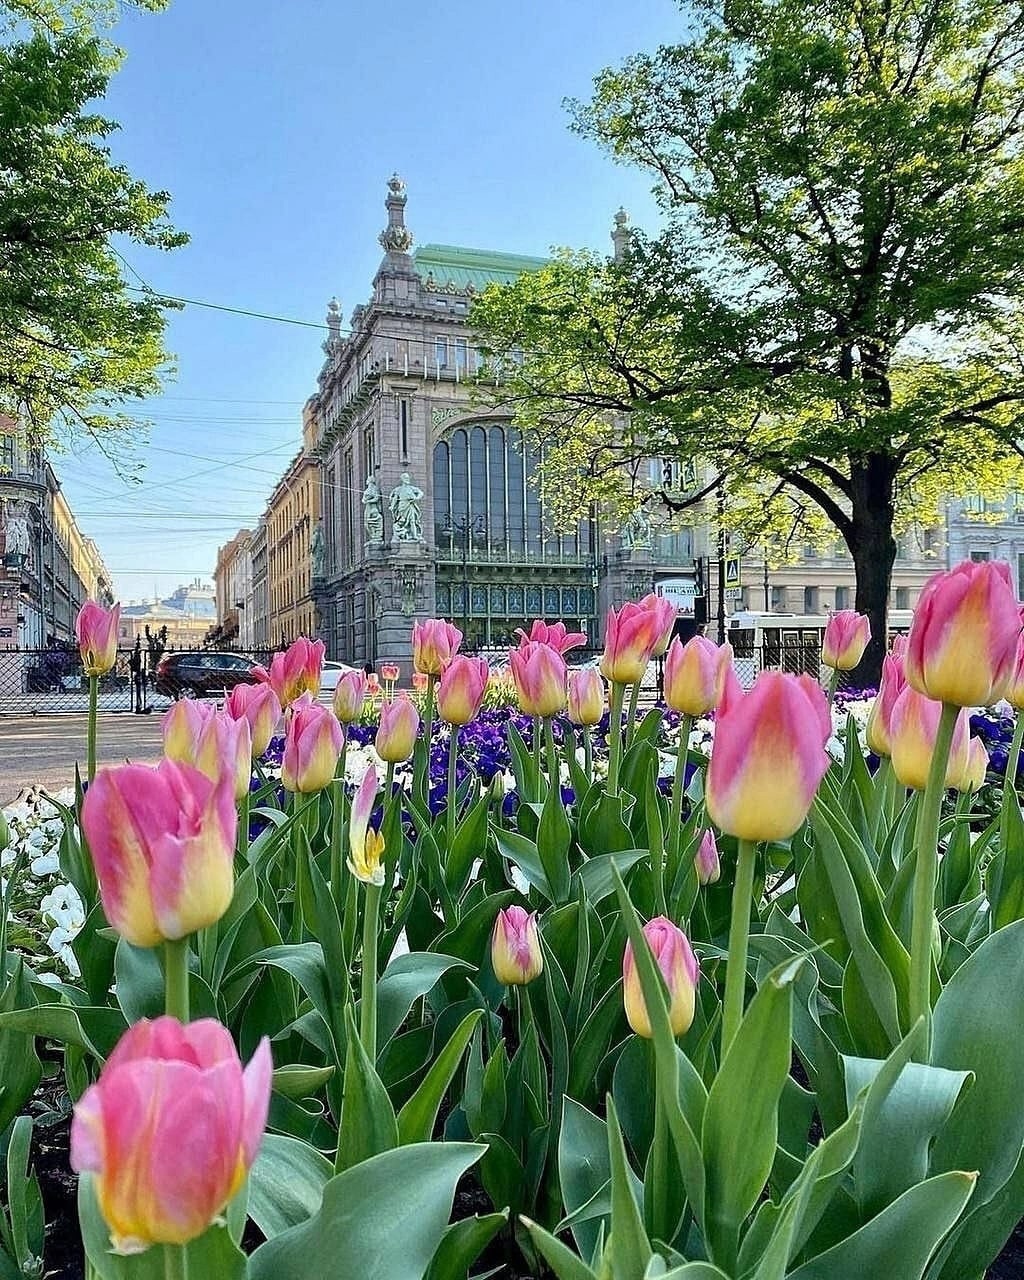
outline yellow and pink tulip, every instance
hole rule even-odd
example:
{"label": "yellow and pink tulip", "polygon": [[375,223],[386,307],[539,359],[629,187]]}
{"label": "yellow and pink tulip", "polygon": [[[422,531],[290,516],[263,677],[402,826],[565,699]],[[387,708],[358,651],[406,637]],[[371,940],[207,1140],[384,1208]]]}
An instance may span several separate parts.
{"label": "yellow and pink tulip", "polygon": [[720,858],[715,835],[711,829],[706,829],[697,850],[694,860],[699,885],[706,885],[718,882],[721,875]]}
{"label": "yellow and pink tulip", "polygon": [[283,708],[287,708],[306,692],[316,698],[320,689],[325,648],[322,640],[312,641],[305,637],[301,637],[290,645],[286,651],[274,654],[269,669],[258,667],[255,673],[258,679],[271,685]]}
{"label": "yellow and pink tulip", "polygon": [[462,726],[471,722],[479,713],[490,677],[490,670],[485,659],[456,655],[446,669],[439,682],[437,693],[437,708],[440,719],[452,726]]}
{"label": "yellow and pink tulip", "polygon": [[600,669],[605,678],[615,684],[633,684],[641,679],[656,647],[664,637],[664,618],[654,611],[637,602],[627,602],[618,610],[609,610],[606,620],[604,651],[600,663]]}
{"label": "yellow and pink tulip", "polygon": [[527,913],[522,907],[512,906],[498,912],[492,934],[491,947],[492,968],[498,981],[505,985],[525,985],[537,978],[543,970],[543,956],[540,944],[536,913]]}
{"label": "yellow and pink tulip", "polygon": [[83,799],[82,824],[96,871],[104,912],[110,925],[134,946],[149,947],[182,938],[219,920],[230,904],[234,888],[233,859],[237,827],[233,780],[228,770],[215,782],[192,766],[165,759],[155,766],[131,764],[100,770]]}
{"label": "yellow and pink tulip", "polygon": [[718,701],[725,663],[731,666],[733,653],[730,645],[717,646],[703,636],[695,635],[684,644],[679,638],[673,640],[668,650],[664,674],[664,696],[666,704],[675,711],[694,717],[705,715],[715,707]]}
{"label": "yellow and pink tulip", "polygon": [[374,745],[378,756],[387,763],[402,763],[412,756],[420,723],[419,712],[410,698],[404,694],[382,705]]}
{"label": "yellow and pink tulip", "polygon": [[597,667],[585,667],[569,673],[568,688],[567,711],[570,721],[578,726],[593,727],[600,723],[606,709],[606,688],[603,679]]}
{"label": "yellow and pink tulip", "polygon": [[229,1032],[212,1018],[183,1025],[170,1016],[140,1020],[128,1030],[107,1059],[96,1083],[84,1092],[75,1107],[71,1131],[71,1164],[76,1172],[93,1174],[97,1200],[116,1254],[139,1253],[156,1244],[183,1245],[203,1234],[241,1187],[262,1143],[269,1106],[273,1066],[268,1039],[262,1038],[244,1070]]}
{"label": "yellow and pink tulip", "polygon": [[1021,619],[1008,564],[994,561],[977,563],[968,561],[930,578],[921,594],[911,624],[905,660],[906,679],[913,689],[929,698],[962,707],[987,706],[1004,697],[1014,678]]}
{"label": "yellow and pink tulip", "polygon": [[706,786],[706,803],[709,816],[721,830],[746,841],[783,840],[794,834],[806,818],[818,787],[830,764],[825,747],[833,730],[825,694],[812,677],[762,671],[748,694],[739,691],[738,683],[726,681],[718,711]]}
{"label": "yellow and pink tulip", "polygon": [[354,876],[363,883],[378,886],[384,885],[385,871],[382,861],[385,846],[383,837],[369,825],[377,795],[378,787],[375,769],[371,763],[367,768],[354,797],[350,816],[349,831],[350,854],[347,865]]}
{"label": "yellow and pink tulip", "polygon": [[509,651],[509,665],[520,708],[523,714],[549,718],[566,708],[568,672],[564,657],[558,650],[545,643],[533,641],[523,641],[519,648]]}
{"label": "yellow and pink tulip", "polygon": [[882,676],[880,686],[869,713],[865,733],[867,744],[870,750],[880,757],[889,757],[892,753],[892,715],[897,699],[906,687],[906,682],[902,655],[894,652],[887,655],[883,661]]}
{"label": "yellow and pink tulip", "polygon": [[[660,916],[649,921],[643,928],[643,934],[667,986],[669,1003],[669,1020],[673,1034],[679,1036],[688,1030],[694,1019],[696,990],[699,977],[699,964],[685,933],[667,918]],[[631,942],[627,941],[623,961],[623,996],[625,1012],[631,1029],[639,1036],[650,1039],[653,1033]]]}
{"label": "yellow and pink tulip", "polygon": [[870,623],[868,617],[853,610],[842,610],[831,614],[824,632],[821,663],[834,670],[845,671],[854,669],[861,660],[870,640]]}
{"label": "yellow and pink tulip", "polygon": [[414,670],[430,676],[441,676],[456,654],[463,638],[462,632],[452,624],[443,619],[430,619],[414,623],[412,633],[413,662]]}
{"label": "yellow and pink tulip", "polygon": [[76,635],[84,673],[87,677],[99,677],[110,671],[114,666],[116,661],[120,614],[120,605],[116,604],[110,610],[92,601],[86,601],[79,610],[75,625]]}
{"label": "yellow and pink tulip", "polygon": [[239,684],[231,692],[225,702],[224,710],[235,720],[247,720],[250,730],[252,759],[259,759],[264,755],[281,719],[282,708],[277,695],[269,684],[260,683],[252,685]]}
{"label": "yellow and pink tulip", "polygon": [[[892,766],[897,778],[904,786],[923,791],[926,787],[931,766],[942,707],[941,703],[924,695],[908,685],[899,695],[893,706],[890,724]],[[961,710],[956,719],[945,775],[945,786],[952,787],[967,775],[969,761],[969,728],[966,711]]]}
{"label": "yellow and pink tulip", "polygon": [[562,621],[551,624],[536,618],[532,623],[529,633],[521,629],[517,629],[515,634],[519,636],[521,642],[535,642],[547,644],[563,655],[570,650],[586,643],[587,637],[583,632],[570,633]]}
{"label": "yellow and pink tulip", "polygon": [[282,762],[281,781],[286,790],[303,794],[311,794],[326,788],[333,779],[344,740],[343,730],[331,709],[315,702],[308,693],[301,696],[289,709]]}

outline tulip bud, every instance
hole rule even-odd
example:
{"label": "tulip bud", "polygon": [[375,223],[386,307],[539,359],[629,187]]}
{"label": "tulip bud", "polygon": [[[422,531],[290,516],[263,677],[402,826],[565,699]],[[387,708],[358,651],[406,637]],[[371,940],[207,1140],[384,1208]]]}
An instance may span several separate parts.
{"label": "tulip bud", "polygon": [[908,643],[908,638],[906,634],[898,633],[892,636],[889,648],[889,652],[892,657],[901,659],[905,657]]}
{"label": "tulip bud", "polygon": [[437,691],[437,708],[441,720],[453,726],[463,726],[477,717],[485,694],[490,676],[488,664],[485,659],[456,654],[442,676]]}
{"label": "tulip bud", "polygon": [[258,679],[271,685],[277,695],[282,708],[287,708],[306,692],[315,697],[319,694],[325,650],[323,640],[311,641],[305,637],[300,637],[284,652],[274,653],[269,670],[257,666],[255,673]]}
{"label": "tulip bud", "polygon": [[558,651],[543,643],[528,641],[509,653],[509,662],[520,708],[524,714],[544,717],[553,716],[566,707],[568,672],[564,658]]}
{"label": "tulip bud", "polygon": [[237,684],[225,701],[225,712],[234,719],[247,721],[250,727],[252,760],[264,756],[281,718],[282,710],[280,702],[272,687],[264,682],[255,685]]}
{"label": "tulip bud", "polygon": [[82,808],[82,825],[96,870],[104,912],[109,923],[134,946],[151,947],[167,940],[176,940],[218,921],[230,904],[233,893],[233,861],[237,824],[232,782],[227,772],[215,783],[194,767],[165,759],[154,767],[133,764],[101,769],[86,792]]}
{"label": "tulip bud", "polygon": [[653,610],[634,602],[627,602],[618,610],[609,610],[606,620],[605,644],[600,669],[605,678],[614,683],[625,684],[635,683],[641,679],[655,648],[664,636],[664,619]]}
{"label": "tulip bud", "polygon": [[823,690],[811,677],[763,671],[748,694],[731,689],[718,708],[706,789],[707,812],[718,828],[738,838],[752,841],[785,839],[794,834],[806,818],[819,785],[831,762],[824,748],[832,733],[831,718]]}
{"label": "tulip bud", "polygon": [[[920,790],[925,790],[932,761],[942,705],[908,686],[901,692],[894,705],[891,718],[891,752],[893,769],[899,781],[905,786]],[[969,753],[969,728],[966,713],[962,710],[956,719],[944,784],[950,788],[966,775]]]}
{"label": "tulip bud", "polygon": [[282,784],[287,790],[304,794],[312,794],[328,786],[333,779],[344,738],[340,724],[330,709],[314,701],[306,694],[294,703],[290,709],[287,723],[281,774]]}
{"label": "tulip bud", "polygon": [[666,652],[673,637],[673,631],[678,615],[678,610],[666,597],[651,593],[641,599],[640,606],[651,613],[653,630],[656,638],[651,651],[651,658],[661,658]]}
{"label": "tulip bud", "polygon": [[1013,680],[1021,620],[1008,565],[1001,562],[967,562],[948,572],[935,574],[923,588],[911,625],[905,662],[906,680],[917,691],[931,699],[964,707],[987,706],[1002,698]]}
{"label": "tulip bud", "polygon": [[865,735],[869,749],[880,757],[892,755],[892,713],[896,702],[906,685],[902,657],[890,653],[883,661],[882,678],[879,690],[873,702],[868,718]]}
{"label": "tulip bud", "polygon": [[702,838],[695,857],[695,865],[699,884],[704,885],[715,883],[719,881],[721,874],[720,860],[715,835],[711,829],[707,829]]}
{"label": "tulip bud", "polygon": [[342,675],[337,684],[333,700],[334,711],[338,720],[343,724],[353,723],[361,718],[367,694],[367,675],[361,670],[351,670]]}
{"label": "tulip bud", "polygon": [[381,860],[385,849],[384,838],[369,826],[377,793],[377,777],[373,765],[368,765],[353,801],[349,826],[350,855],[347,864],[353,875],[364,883],[383,886],[385,877],[385,870]]}
{"label": "tulip bud", "polygon": [[215,782],[224,774],[231,779],[234,798],[239,801],[249,791],[252,759],[251,735],[247,718],[233,719],[227,712],[218,712],[210,706],[182,700],[170,708],[164,718],[163,729],[166,755],[168,759],[194,766]]}
{"label": "tulip bud", "polygon": [[859,663],[870,640],[870,623],[868,617],[853,610],[844,610],[831,614],[823,637],[822,664],[835,670],[852,670]]}
{"label": "tulip bud", "polygon": [[[668,988],[670,1024],[674,1035],[679,1036],[689,1029],[694,1018],[696,985],[699,977],[699,965],[686,935],[666,917],[656,917],[643,926],[643,934]],[[653,1035],[639,973],[636,966],[631,942],[627,941],[623,962],[623,996],[626,1015],[630,1026],[636,1034],[649,1039]]]}
{"label": "tulip bud", "polygon": [[1013,673],[1004,695],[1011,706],[1018,710],[1024,709],[1024,635],[1018,639],[1015,655]]}
{"label": "tulip bud", "polygon": [[430,619],[423,622],[414,623],[412,634],[413,660],[414,669],[428,675],[440,676],[457,653],[463,637],[461,631],[443,619]]}
{"label": "tulip bud", "polygon": [[172,1017],[139,1020],[125,1033],[101,1069],[98,1081],[84,1092],[75,1107],[71,1131],[71,1165],[75,1171],[95,1174],[97,1199],[116,1253],[138,1253],[155,1244],[183,1245],[203,1234],[241,1187],[261,1145],[267,1119],[273,1068],[268,1039],[263,1036],[244,1071],[228,1030],[212,1019],[202,1019],[184,1026]]}
{"label": "tulip bud", "polygon": [[427,674],[419,671],[414,671],[412,675],[412,688],[418,693],[425,693],[429,684],[429,678]]}
{"label": "tulip bud", "polygon": [[520,637],[520,643],[531,642],[544,643],[564,655],[567,651],[586,643],[587,637],[583,632],[569,633],[564,623],[560,621],[552,624],[536,619],[532,624],[529,634],[517,627],[515,634]]}
{"label": "tulip bud", "polygon": [[968,754],[967,765],[963,775],[953,780],[953,784],[957,790],[966,793],[976,792],[984,785],[989,765],[989,754],[981,739],[975,737],[970,739]]}
{"label": "tulip bud", "polygon": [[413,753],[420,722],[418,710],[409,697],[402,695],[381,707],[379,724],[374,743],[378,756],[387,763],[398,763],[408,760]]}
{"label": "tulip bud", "polygon": [[397,663],[381,663],[380,668],[380,678],[387,684],[393,684],[398,681],[400,674],[400,669]]}
{"label": "tulip bud", "polygon": [[109,610],[92,601],[85,601],[77,615],[75,628],[84,674],[90,677],[102,676],[113,668],[116,662],[120,609],[119,603]]}
{"label": "tulip bud", "polygon": [[491,955],[493,971],[499,982],[505,985],[525,985],[537,978],[543,970],[543,958],[539,939],[536,913],[528,913],[518,905],[499,911],[495,922],[491,943]]}
{"label": "tulip bud", "polygon": [[198,742],[204,726],[216,713],[215,704],[188,699],[183,699],[174,703],[163,715],[161,726],[164,754],[169,759],[194,766]]}
{"label": "tulip bud", "polygon": [[594,667],[585,667],[570,673],[569,677],[567,706],[569,719],[575,724],[582,726],[594,726],[600,723],[605,711],[606,693],[604,682],[598,669]]}
{"label": "tulip bud", "polygon": [[675,711],[692,716],[706,715],[718,703],[723,664],[732,662],[732,647],[724,645],[720,648],[703,636],[696,635],[684,644],[679,638],[674,639],[668,651],[664,674],[664,695],[666,704]]}

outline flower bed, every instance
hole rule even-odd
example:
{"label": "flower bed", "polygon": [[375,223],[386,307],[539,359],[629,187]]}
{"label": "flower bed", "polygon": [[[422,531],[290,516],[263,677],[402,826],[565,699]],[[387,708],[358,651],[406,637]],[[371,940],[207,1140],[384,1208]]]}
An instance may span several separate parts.
{"label": "flower bed", "polygon": [[[1015,1096],[1024,1061],[1024,821],[1015,787],[1024,723],[994,710],[968,717],[959,708],[1024,697],[1019,613],[1001,567],[976,565],[936,579],[906,652],[888,657],[878,698],[834,698],[808,679],[765,672],[747,694],[738,689],[727,652],[700,638],[667,649],[664,705],[638,712],[630,690],[668,639],[672,613],[653,598],[612,615],[601,676],[567,672],[565,627],[538,623],[509,660],[514,710],[446,622],[419,624],[413,641],[421,688],[407,699],[390,670],[371,706],[361,673],[340,681],[333,710],[314,701],[322,647],[305,641],[275,658],[261,686],[234,692],[225,710],[182,702],[166,717],[164,761],[89,773],[85,797],[29,795],[5,812],[0,1122],[9,1169],[0,1216],[0,1275],[34,1274],[73,1238],[71,1200],[56,1198],[68,1107],[76,1108],[67,1160],[79,1171],[78,1224],[92,1280],[301,1280],[373,1274],[400,1280],[455,1280],[482,1275],[653,1280],[861,1280],[862,1274],[940,1280],[1002,1275],[995,1261],[1024,1209],[1024,1119]],[[867,637],[863,622],[841,618],[825,644],[830,661],[852,667]],[[85,652],[100,677],[102,636]],[[45,1232],[33,1167],[44,1178]],[[950,634],[976,661],[958,662]]]}

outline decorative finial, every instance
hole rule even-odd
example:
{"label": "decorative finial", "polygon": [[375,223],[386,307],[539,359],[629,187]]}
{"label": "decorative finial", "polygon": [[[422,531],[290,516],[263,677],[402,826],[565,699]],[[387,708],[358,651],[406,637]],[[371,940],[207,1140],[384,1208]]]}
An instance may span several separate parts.
{"label": "decorative finial", "polygon": [[614,216],[614,228],[611,234],[611,238],[613,242],[613,258],[615,262],[622,262],[629,251],[632,234],[629,228],[629,215],[621,206]]}
{"label": "decorative finial", "polygon": [[322,345],[325,354],[331,355],[342,346],[341,329],[342,319],[338,300],[332,296],[327,308],[326,323],[329,335]]}
{"label": "decorative finial", "polygon": [[388,181],[388,193],[385,203],[389,218],[388,225],[379,236],[379,242],[387,253],[407,253],[413,244],[413,236],[404,223],[404,211],[407,200],[405,183],[396,172]]}

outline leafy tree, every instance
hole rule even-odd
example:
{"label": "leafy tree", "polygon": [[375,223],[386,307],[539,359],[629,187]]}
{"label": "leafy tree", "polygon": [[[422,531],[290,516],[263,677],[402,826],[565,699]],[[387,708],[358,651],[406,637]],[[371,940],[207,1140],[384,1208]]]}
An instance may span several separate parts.
{"label": "leafy tree", "polygon": [[[501,394],[547,442],[549,480],[580,466],[597,496],[608,496],[649,454],[708,462],[736,499],[727,506],[770,531],[816,514],[837,528],[855,560],[857,608],[870,614],[874,639],[860,674],[879,672],[891,573],[901,523],[933,517],[942,493],[995,491],[1018,477],[1024,397],[1024,203],[1024,6],[993,0],[737,0],[721,5],[701,1],[686,11],[692,36],[599,75],[592,102],[572,105],[575,129],[654,176],[666,227],[653,239],[635,234],[617,263],[586,254],[563,254],[546,270],[482,295],[473,312],[485,345],[497,357],[523,349]],[[702,495],[663,494],[677,506]]]}
{"label": "leafy tree", "polygon": [[[166,221],[168,193],[151,191],[112,160],[106,142],[117,126],[89,106],[103,96],[121,55],[101,36],[102,24],[117,11],[113,4],[63,5],[47,0],[8,0],[0,5],[0,412],[25,422],[34,441],[42,443],[84,431],[100,442],[130,421],[116,409],[122,401],[156,393],[167,358],[163,345],[164,307],[155,297],[133,294],[122,277],[121,261],[111,238],[169,249],[187,240]],[[142,0],[141,8],[160,9],[164,0]]]}

